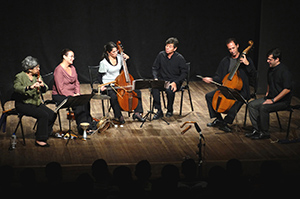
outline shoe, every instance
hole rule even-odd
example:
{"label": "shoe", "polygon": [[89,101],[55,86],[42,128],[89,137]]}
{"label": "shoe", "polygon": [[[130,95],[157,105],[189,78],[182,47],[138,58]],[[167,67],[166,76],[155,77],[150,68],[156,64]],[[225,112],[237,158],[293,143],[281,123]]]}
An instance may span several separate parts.
{"label": "shoe", "polygon": [[163,117],[163,112],[161,111],[159,111],[153,116],[153,120],[155,120],[159,119]]}
{"label": "shoe", "polygon": [[258,130],[254,129],[251,133],[245,133],[245,137],[246,137],[250,138],[258,133]]}
{"label": "shoe", "polygon": [[260,132],[256,133],[253,137],[252,135],[251,139],[256,140],[265,139],[269,139],[270,137],[271,136],[267,133],[263,132]]}
{"label": "shoe", "polygon": [[228,124],[224,122],[220,122],[219,130],[221,130],[225,132],[232,132],[231,128],[227,125]]}
{"label": "shoe", "polygon": [[144,122],[146,120],[138,113],[134,113],[132,117],[134,121],[136,119],[141,122]]}
{"label": "shoe", "polygon": [[125,124],[125,121],[123,116],[122,115],[119,119],[120,124]]}
{"label": "shoe", "polygon": [[51,146],[47,143],[44,145],[42,145],[38,144],[35,140],[35,146],[42,147],[49,147]]}
{"label": "shoe", "polygon": [[173,112],[169,111],[167,111],[166,116],[166,117],[170,118],[169,117],[173,116]]}
{"label": "shoe", "polygon": [[213,122],[209,123],[207,123],[207,126],[210,127],[216,127],[220,126],[221,122],[221,120],[217,119],[216,118]]}

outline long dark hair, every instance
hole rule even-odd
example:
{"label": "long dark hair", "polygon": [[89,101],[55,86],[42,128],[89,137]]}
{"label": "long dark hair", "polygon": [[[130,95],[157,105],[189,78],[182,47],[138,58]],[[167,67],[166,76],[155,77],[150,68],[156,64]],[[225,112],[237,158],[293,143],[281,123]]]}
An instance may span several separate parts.
{"label": "long dark hair", "polygon": [[103,52],[101,60],[105,58],[107,61],[108,59],[108,53],[106,52],[111,52],[113,48],[117,48],[117,45],[113,42],[111,41],[109,42],[105,45],[104,46]]}

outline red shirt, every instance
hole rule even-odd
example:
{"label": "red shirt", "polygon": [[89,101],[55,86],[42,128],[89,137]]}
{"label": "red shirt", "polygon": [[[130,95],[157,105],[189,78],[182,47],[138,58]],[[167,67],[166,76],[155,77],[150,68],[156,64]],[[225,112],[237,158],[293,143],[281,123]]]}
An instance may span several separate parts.
{"label": "red shirt", "polygon": [[52,95],[57,95],[72,96],[76,93],[80,93],[80,84],[78,80],[78,76],[75,68],[72,64],[71,67],[70,65],[72,74],[70,75],[65,71],[61,65],[59,65],[55,68],[54,73],[54,79],[55,85],[54,83],[53,88]]}

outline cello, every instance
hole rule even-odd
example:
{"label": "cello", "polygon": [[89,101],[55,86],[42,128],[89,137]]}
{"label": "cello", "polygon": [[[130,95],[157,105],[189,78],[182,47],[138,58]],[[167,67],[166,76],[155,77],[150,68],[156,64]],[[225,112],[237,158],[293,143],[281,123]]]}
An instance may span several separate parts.
{"label": "cello", "polygon": [[121,108],[125,111],[131,112],[136,108],[138,104],[138,100],[137,95],[132,88],[133,88],[133,84],[132,83],[134,79],[129,73],[128,70],[127,66],[126,61],[123,56],[123,49],[119,40],[116,45],[118,50],[122,57],[123,69],[120,74],[116,77],[115,81],[117,86],[121,87],[117,90],[118,101]]}
{"label": "cello", "polygon": [[[224,77],[222,81],[222,85],[235,90],[239,91],[241,90],[243,86],[243,82],[239,74],[238,70],[240,65],[240,61],[239,61],[242,56],[246,55],[253,45],[253,41],[251,40],[248,42],[249,46],[239,55],[237,64],[236,64],[230,72]],[[224,113],[226,114],[234,104],[236,100],[231,99],[227,99],[220,91],[221,90],[217,90],[214,95],[212,101],[212,105],[215,111],[219,113]]]}

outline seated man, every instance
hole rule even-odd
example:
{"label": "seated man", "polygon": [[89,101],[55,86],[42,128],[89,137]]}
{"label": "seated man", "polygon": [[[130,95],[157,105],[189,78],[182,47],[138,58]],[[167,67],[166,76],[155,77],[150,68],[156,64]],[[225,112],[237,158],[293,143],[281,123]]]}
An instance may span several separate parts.
{"label": "seated man", "polygon": [[[152,67],[152,71],[154,79],[163,80],[167,82],[166,95],[167,93],[167,110],[166,117],[171,117],[173,114],[173,106],[175,97],[175,93],[181,86],[183,82],[187,75],[187,69],[186,62],[184,58],[180,53],[176,52],[179,43],[177,38],[170,37],[165,44],[165,51],[161,51],[157,56]],[[160,95],[160,91],[157,89],[153,89],[154,107],[157,111],[153,118],[155,120],[163,117],[163,113],[161,108]]]}
{"label": "seated man", "polygon": [[270,50],[267,54],[267,62],[269,66],[267,77],[268,86],[267,87],[267,91],[265,97],[255,100],[250,102],[248,106],[249,110],[249,116],[252,123],[253,128],[253,132],[245,134],[247,135],[245,136],[254,139],[265,139],[270,138],[269,129],[269,113],[272,112],[288,109],[287,108],[290,104],[292,96],[291,92],[292,88],[292,76],[290,72],[286,66],[281,63],[281,51],[277,48],[275,48]]}
{"label": "seated man", "polygon": [[[246,57],[246,55],[240,56],[239,48],[239,44],[237,42],[234,38],[230,38],[226,40],[226,45],[228,50],[230,54],[222,59],[220,63],[214,76],[212,77],[204,77],[203,81],[207,83],[211,83],[213,81],[221,83],[224,78],[235,66],[240,61],[240,65],[238,71],[243,83],[243,86],[240,93],[245,99],[250,99],[250,91],[249,84],[251,80],[256,77],[256,70],[253,62],[250,57]],[[231,128],[227,125],[232,123],[238,111],[239,111],[243,104],[242,102],[238,101],[234,103],[227,113],[227,115],[223,118],[221,114],[215,110],[212,105],[213,97],[217,90],[207,93],[205,96],[207,103],[209,113],[211,118],[217,118],[212,122],[207,124],[208,127],[217,127],[221,130],[227,132],[231,132]]]}

